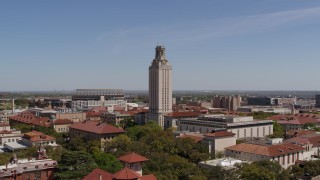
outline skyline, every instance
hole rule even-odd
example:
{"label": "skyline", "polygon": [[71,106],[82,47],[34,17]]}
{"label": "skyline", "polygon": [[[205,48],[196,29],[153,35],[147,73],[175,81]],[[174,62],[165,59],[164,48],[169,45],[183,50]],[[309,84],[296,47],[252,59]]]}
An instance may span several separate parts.
{"label": "skyline", "polygon": [[148,68],[154,57],[154,49],[158,43],[166,47],[168,61],[173,65],[173,90],[299,90],[320,91],[320,86],[315,83],[316,77],[320,75],[318,70],[320,53],[318,49],[320,37],[320,2],[314,1],[305,2],[284,0],[280,2],[273,0],[266,2],[259,2],[248,0],[239,2],[233,1],[214,2],[206,1],[199,3],[191,1],[174,1],[141,1],[137,3],[129,1],[113,2],[96,1],[92,3],[84,1],[58,1],[50,2],[30,1],[26,2],[20,1],[0,2],[0,52],[1,66],[0,91],[72,90],[82,88],[119,88],[129,90],[148,90]]}

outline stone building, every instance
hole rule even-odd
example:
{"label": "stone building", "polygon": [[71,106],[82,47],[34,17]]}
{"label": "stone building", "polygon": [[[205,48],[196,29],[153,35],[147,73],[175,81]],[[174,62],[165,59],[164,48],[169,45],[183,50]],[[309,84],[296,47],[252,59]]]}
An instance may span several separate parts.
{"label": "stone building", "polygon": [[164,114],[172,112],[172,67],[166,58],[165,53],[165,46],[157,46],[155,50],[156,50],[155,58],[149,68],[149,112],[146,116],[147,121],[154,121],[158,123],[162,128],[164,125]]}

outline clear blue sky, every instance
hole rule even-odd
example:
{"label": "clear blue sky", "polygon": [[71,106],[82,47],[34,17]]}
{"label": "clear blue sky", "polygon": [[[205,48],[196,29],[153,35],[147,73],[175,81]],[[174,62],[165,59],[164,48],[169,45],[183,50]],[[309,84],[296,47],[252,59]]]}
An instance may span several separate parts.
{"label": "clear blue sky", "polygon": [[318,80],[320,76],[320,1],[316,0],[231,0],[222,0],[218,1],[210,0],[195,1],[179,0],[175,1],[169,0],[128,0],[100,1],[62,0],[42,1],[8,0],[0,2],[0,91],[43,90],[72,90],[78,88],[122,88],[128,90],[146,90],[148,86],[148,67],[154,57],[154,49],[158,42],[162,45],[166,46],[168,59],[173,67],[173,86],[175,90],[320,90],[320,84]]}

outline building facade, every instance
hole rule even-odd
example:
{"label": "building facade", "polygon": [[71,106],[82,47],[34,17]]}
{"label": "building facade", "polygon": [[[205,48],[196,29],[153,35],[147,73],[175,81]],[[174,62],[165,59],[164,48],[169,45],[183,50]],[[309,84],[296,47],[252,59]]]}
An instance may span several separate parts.
{"label": "building facade", "polygon": [[316,95],[315,98],[315,106],[316,108],[320,108],[320,95]]}
{"label": "building facade", "polygon": [[151,66],[149,68],[149,112],[147,115],[147,121],[156,121],[162,128],[164,125],[164,114],[172,112],[172,68],[165,56],[165,46],[157,46],[155,50],[156,50],[155,58],[152,62]]}
{"label": "building facade", "polygon": [[221,108],[225,109],[229,111],[234,111],[238,109],[241,105],[241,97],[237,95],[238,96],[215,96],[211,101],[213,109],[214,108]]}
{"label": "building facade", "polygon": [[72,97],[72,108],[75,109],[89,109],[93,107],[101,107],[116,106],[120,106],[125,107],[127,102],[124,97],[124,93],[123,89],[77,89],[73,96]]}
{"label": "building facade", "polygon": [[69,126],[69,134],[71,138],[78,137],[83,137],[89,140],[96,140],[100,141],[102,149],[103,147],[104,149],[106,141],[110,141],[115,137],[119,135],[124,133],[125,131],[123,130],[108,124],[99,122],[91,121],[83,121],[85,122],[76,123]]}
{"label": "building facade", "polygon": [[284,168],[286,168],[292,165],[294,165],[297,160],[302,160],[303,158],[304,148],[303,148],[298,145],[292,144],[276,144],[272,145],[262,144],[258,144],[242,143],[233,146],[227,147],[225,152],[226,156],[230,157],[249,161],[253,162],[265,160],[269,160],[277,162]]}
{"label": "building facade", "polygon": [[191,118],[181,119],[177,121],[178,127],[178,131],[185,131],[198,132],[204,134],[214,131],[224,129],[235,134],[236,139],[244,138],[265,137],[265,136],[273,134],[273,120],[253,120],[253,116],[245,116],[247,117],[239,116],[223,116],[219,115],[217,116],[205,116],[197,118]]}

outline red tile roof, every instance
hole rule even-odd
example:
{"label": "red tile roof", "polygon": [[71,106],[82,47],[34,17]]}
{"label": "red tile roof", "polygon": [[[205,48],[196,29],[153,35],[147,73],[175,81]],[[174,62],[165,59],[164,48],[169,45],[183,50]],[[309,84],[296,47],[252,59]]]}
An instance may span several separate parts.
{"label": "red tile roof", "polygon": [[74,122],[72,120],[68,119],[56,119],[58,120],[54,120],[53,123],[53,124],[58,125],[69,124],[73,124]]}
{"label": "red tile roof", "polygon": [[126,180],[137,179],[141,177],[140,174],[137,173],[133,171],[128,168],[124,167],[126,168],[124,168],[121,170],[117,172],[113,175],[113,178],[117,180]]}
{"label": "red tile roof", "polygon": [[292,138],[285,141],[283,142],[286,143],[292,143],[300,145],[313,144],[313,147],[320,147],[320,134],[307,134],[309,135],[305,135],[297,137]]}
{"label": "red tile roof", "polygon": [[186,134],[182,134],[184,135],[180,135],[179,138],[190,138],[191,139],[196,143],[201,142],[199,141],[203,140],[204,137],[202,136],[196,135]]}
{"label": "red tile roof", "polygon": [[50,127],[52,125],[52,121],[50,121],[50,119],[46,117],[38,117],[32,114],[31,112],[26,111],[14,116],[10,117],[10,120],[12,120],[20,122],[26,124],[41,126]]}
{"label": "red tile roof", "polygon": [[23,136],[23,138],[28,139],[28,140],[33,142],[44,141],[49,141],[57,139],[51,136],[49,136],[41,132],[35,131],[30,131],[32,132],[25,133]]}
{"label": "red tile roof", "polygon": [[143,156],[140,155],[133,152],[122,156],[118,158],[119,160],[125,162],[130,163],[141,162],[149,160]]}
{"label": "red tile roof", "polygon": [[320,116],[312,114],[298,114],[294,115],[275,115],[268,118],[268,119],[277,121],[280,124],[291,124],[302,125],[308,123],[320,123]]}
{"label": "red tile roof", "polygon": [[267,145],[252,144],[246,143],[242,143],[237,145],[236,145],[225,148],[227,150],[231,150],[240,152],[244,152],[252,154],[254,154],[271,157],[279,156],[297,152],[305,150],[302,147],[294,144],[287,144]]}
{"label": "red tile roof", "polygon": [[100,177],[102,178],[101,180],[112,180],[113,178],[113,174],[110,173],[105,171],[98,168],[94,169],[93,171],[83,178],[83,180],[100,180]]}
{"label": "red tile roof", "polygon": [[225,131],[215,131],[217,132],[209,133],[208,133],[203,136],[214,137],[234,137],[235,134],[231,132]]}
{"label": "red tile roof", "polygon": [[100,117],[104,112],[99,111],[95,112],[97,111],[90,111],[86,112],[86,117]]}
{"label": "red tile roof", "polygon": [[102,134],[119,133],[124,133],[125,131],[123,130],[108,124],[104,123],[97,122],[93,121],[83,121],[85,122],[76,123],[69,126],[69,129],[75,129],[98,134]]}
{"label": "red tile roof", "polygon": [[314,134],[317,132],[310,130],[290,130],[285,133],[289,136],[296,137],[305,135],[310,134]]}

